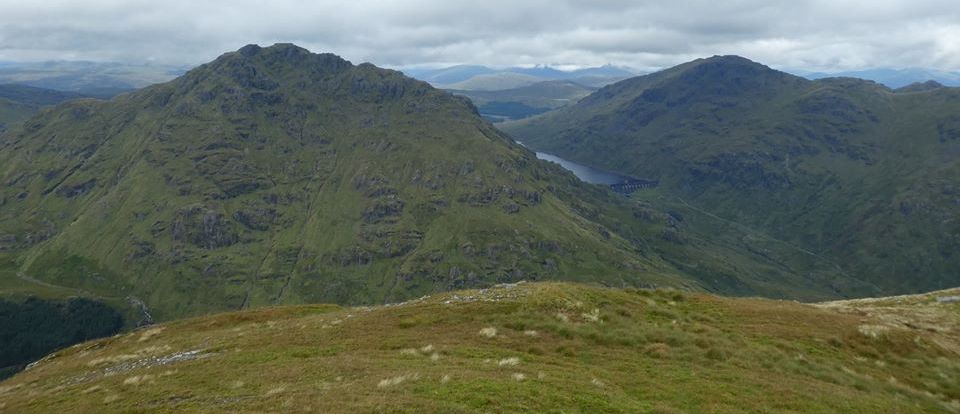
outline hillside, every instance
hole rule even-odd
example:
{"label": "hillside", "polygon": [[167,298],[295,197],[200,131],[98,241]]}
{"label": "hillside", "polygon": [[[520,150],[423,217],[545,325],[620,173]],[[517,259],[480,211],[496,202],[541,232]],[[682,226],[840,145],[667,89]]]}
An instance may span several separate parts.
{"label": "hillside", "polygon": [[0,133],[19,124],[19,123],[33,115],[37,109],[33,106],[12,101],[4,98],[0,98]]}
{"label": "hillside", "polygon": [[477,75],[463,81],[447,85],[440,85],[446,89],[456,90],[487,91],[491,91],[513,89],[532,85],[536,83],[544,81],[544,78],[526,74],[510,72],[494,72],[496,73],[483,74]]}
{"label": "hillside", "polygon": [[532,148],[606,170],[661,182],[658,188],[635,196],[661,209],[679,212],[695,232],[720,235],[731,240],[763,240],[762,246],[789,246],[799,254],[783,263],[793,266],[803,262],[817,269],[832,269],[890,294],[938,289],[960,284],[960,190],[956,185],[960,164],[960,89],[917,87],[897,92],[872,82],[845,77],[811,81],[774,70],[740,57],[725,56],[697,60],[654,74],[637,77],[603,88],[574,105],[527,120],[502,125],[503,129]]}
{"label": "hillside", "polygon": [[835,298],[843,295],[822,281],[825,276],[782,267],[767,257],[739,247],[689,237],[672,216],[643,204],[632,203],[600,187],[584,184],[555,164],[543,162],[483,121],[466,100],[370,64],[354,65],[331,54],[314,54],[290,44],[263,48],[252,45],[227,54],[176,79],[106,101],[75,100],[46,111],[0,139],[0,287],[11,286],[22,294],[49,290],[53,299],[80,295],[121,307],[128,324],[275,304],[317,303],[366,304],[401,300],[433,292],[520,280],[571,280],[619,286],[664,286],[729,293],[811,298]]}
{"label": "hillside", "polygon": [[0,86],[0,98],[20,103],[37,107],[55,105],[68,100],[89,97],[79,93],[54,90],[14,84],[4,84]]}
{"label": "hillside", "polygon": [[960,290],[905,297],[811,305],[793,302],[726,298],[665,290],[605,289],[565,284],[520,283],[488,289],[437,294],[391,306],[347,308],[325,305],[274,308],[216,315],[174,322],[78,345],[51,355],[0,385],[0,410],[19,413],[76,412],[551,412],[670,413],[693,412],[737,413],[816,412],[960,412],[960,336],[960,303],[946,301]]}
{"label": "hillside", "polygon": [[85,97],[77,93],[58,91],[21,85],[3,84],[0,88],[0,132],[13,127],[38,112],[41,107],[57,104],[67,100]]}

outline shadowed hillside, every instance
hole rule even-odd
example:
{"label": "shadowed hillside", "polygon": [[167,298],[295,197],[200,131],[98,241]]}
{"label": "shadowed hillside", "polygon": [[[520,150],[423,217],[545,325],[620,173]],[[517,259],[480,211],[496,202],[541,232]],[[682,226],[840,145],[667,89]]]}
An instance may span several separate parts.
{"label": "shadowed hillside", "polygon": [[890,293],[909,292],[949,287],[960,283],[960,190],[956,179],[960,174],[960,89],[921,85],[894,91],[876,83],[850,78],[834,78],[811,81],[774,70],[740,57],[724,56],[700,60],[605,87],[572,106],[531,119],[504,125],[504,129],[532,148],[606,170],[660,181],[658,190],[638,193],[636,197],[688,218],[687,224],[705,234],[721,235],[732,241],[755,239],[795,249],[798,255],[783,262],[793,267],[804,262],[818,269],[831,269]]}

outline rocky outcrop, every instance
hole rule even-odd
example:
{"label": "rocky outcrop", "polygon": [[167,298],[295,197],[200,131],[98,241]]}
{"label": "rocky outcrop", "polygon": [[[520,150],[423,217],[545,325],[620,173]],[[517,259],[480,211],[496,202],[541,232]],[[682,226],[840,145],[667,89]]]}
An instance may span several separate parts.
{"label": "rocky outcrop", "polygon": [[227,220],[223,213],[201,206],[191,206],[178,211],[171,227],[171,235],[174,241],[185,242],[206,249],[214,249],[233,245],[239,241],[239,235],[233,222]]}

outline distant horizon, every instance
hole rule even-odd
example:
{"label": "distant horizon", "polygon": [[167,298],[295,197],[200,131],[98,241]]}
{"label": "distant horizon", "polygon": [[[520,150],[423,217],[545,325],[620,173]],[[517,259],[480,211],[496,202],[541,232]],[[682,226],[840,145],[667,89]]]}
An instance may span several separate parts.
{"label": "distant horizon", "polygon": [[[571,72],[579,70],[609,67],[630,71],[638,75],[648,74],[699,59],[726,55],[717,53],[697,57],[670,65],[657,67],[637,67],[612,63],[593,65],[579,64],[541,63],[492,64],[473,62],[426,62],[400,66],[368,61],[361,61],[350,59],[333,51],[309,49],[314,53],[333,53],[355,64],[370,63],[380,67],[397,70],[440,70],[461,67],[481,67],[500,71],[512,69],[553,69],[565,72]],[[129,61],[115,60],[67,59],[21,60],[0,59],[0,70],[5,65],[83,64],[135,66],[173,68],[188,70],[216,59],[215,57],[205,61],[194,63],[175,63],[152,60]],[[745,55],[731,55],[743,57],[777,70],[801,76],[819,74],[830,74],[886,70],[893,71],[925,71],[955,74],[960,74],[960,69],[940,69],[933,67],[880,65],[849,69],[823,69],[796,67],[787,67],[771,64]],[[221,54],[237,50],[224,50]]]}
{"label": "distant horizon", "polygon": [[[369,61],[377,66],[404,72],[408,76],[428,82],[439,88],[466,90],[506,90],[551,80],[567,80],[594,87],[599,87],[622,79],[650,74],[693,61],[721,56],[736,56],[776,70],[812,80],[831,77],[854,77],[879,83],[893,89],[932,80],[949,87],[960,87],[960,72],[944,71],[933,68],[913,67],[901,68],[881,67],[835,72],[821,70],[780,67],[755,58],[741,55],[711,54],[664,67],[650,68],[639,68],[609,63],[595,66],[563,65],[549,63],[504,65],[467,63],[450,65],[427,62],[408,66],[391,66]],[[130,90],[168,81],[208,61],[190,65],[165,64],[156,61],[140,62],[74,60],[53,60],[49,61],[0,61],[0,83],[13,83],[56,90],[77,92],[91,89],[112,88],[116,90]],[[91,74],[112,79],[104,85],[95,85],[89,82]],[[63,77],[66,73],[77,79],[72,82]],[[233,49],[217,54],[221,56],[239,49]],[[311,50],[312,53],[332,53],[325,51]],[[281,42],[299,47],[295,43]]]}

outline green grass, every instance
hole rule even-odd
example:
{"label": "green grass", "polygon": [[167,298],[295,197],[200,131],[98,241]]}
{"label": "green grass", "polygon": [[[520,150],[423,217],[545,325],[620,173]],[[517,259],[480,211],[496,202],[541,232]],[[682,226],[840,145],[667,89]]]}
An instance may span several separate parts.
{"label": "green grass", "polygon": [[[874,302],[815,305],[754,299],[730,299],[674,291],[601,289],[569,284],[523,284],[480,291],[457,291],[394,306],[349,308],[310,306],[272,308],[184,320],[81,345],[51,355],[36,367],[0,384],[0,399],[5,409],[17,412],[47,412],[67,409],[77,412],[248,412],[281,410],[288,412],[687,412],[957,412],[960,395],[953,379],[960,377],[955,330],[960,324],[957,306],[935,304],[933,295],[894,304]],[[136,362],[197,349],[204,358],[143,367]],[[887,320],[892,315],[920,324],[935,324],[938,329],[912,328]],[[886,325],[883,335],[872,337],[861,332],[863,325]],[[496,328],[496,336],[479,335],[483,328]]]}

